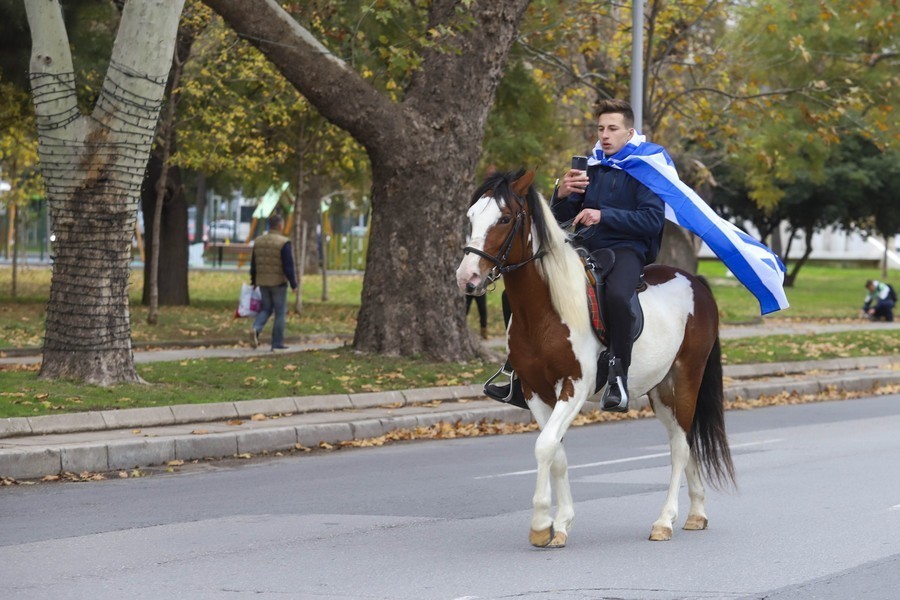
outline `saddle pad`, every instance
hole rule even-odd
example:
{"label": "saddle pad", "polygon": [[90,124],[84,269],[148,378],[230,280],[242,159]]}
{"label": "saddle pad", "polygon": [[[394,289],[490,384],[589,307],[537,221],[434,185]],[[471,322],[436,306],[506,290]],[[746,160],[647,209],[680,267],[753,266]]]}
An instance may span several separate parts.
{"label": "saddle pad", "polygon": [[607,344],[605,327],[601,318],[599,302],[595,286],[588,280],[586,287],[588,305],[592,327],[599,340],[605,345]]}

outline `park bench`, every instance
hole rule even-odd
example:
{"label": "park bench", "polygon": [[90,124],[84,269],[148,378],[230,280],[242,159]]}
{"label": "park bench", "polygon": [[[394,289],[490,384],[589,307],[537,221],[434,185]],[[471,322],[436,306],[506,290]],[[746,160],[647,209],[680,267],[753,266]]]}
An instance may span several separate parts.
{"label": "park bench", "polygon": [[209,244],[206,249],[206,253],[211,257],[215,265],[221,267],[225,258],[235,257],[238,262],[239,266],[250,259],[253,247],[252,244],[236,243],[216,243],[214,244]]}

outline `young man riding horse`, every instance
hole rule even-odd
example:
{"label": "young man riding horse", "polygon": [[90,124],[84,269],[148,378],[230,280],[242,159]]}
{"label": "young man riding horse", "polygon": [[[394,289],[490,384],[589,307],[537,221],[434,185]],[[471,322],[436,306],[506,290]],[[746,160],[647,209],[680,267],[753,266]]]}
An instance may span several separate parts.
{"label": "young man riding horse", "polygon": [[[627,102],[620,100],[601,101],[598,110],[598,143],[586,171],[572,168],[564,175],[549,203],[558,222],[572,220],[573,225],[588,228],[582,232],[580,245],[593,255],[605,249],[611,250],[615,259],[605,281],[605,298],[601,299],[609,342],[608,385],[601,401],[602,409],[609,411],[624,412],[628,410],[627,376],[631,361],[633,339],[632,332],[635,316],[632,311],[631,300],[639,284],[643,268],[654,261],[660,248],[665,217],[664,201],[644,185],[623,170],[604,164],[603,158],[614,157],[635,134],[633,111]],[[485,394],[499,400],[506,400],[511,394],[510,385],[496,385],[489,382],[485,387]],[[598,383],[604,379],[601,372]]]}

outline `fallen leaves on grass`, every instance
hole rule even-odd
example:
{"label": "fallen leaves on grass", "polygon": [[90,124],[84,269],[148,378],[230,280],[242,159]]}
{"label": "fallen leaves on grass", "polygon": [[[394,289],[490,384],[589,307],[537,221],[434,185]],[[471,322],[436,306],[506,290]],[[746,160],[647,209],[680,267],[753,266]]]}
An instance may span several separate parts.
{"label": "fallen leaves on grass", "polygon": [[39,371],[41,366],[40,363],[18,364],[6,364],[0,365],[0,371],[13,372],[35,372]]}

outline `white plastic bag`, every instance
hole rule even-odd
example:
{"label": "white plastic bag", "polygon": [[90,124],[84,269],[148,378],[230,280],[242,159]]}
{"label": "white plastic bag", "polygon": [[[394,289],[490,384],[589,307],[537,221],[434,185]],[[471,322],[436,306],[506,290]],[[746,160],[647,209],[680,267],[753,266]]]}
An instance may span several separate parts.
{"label": "white plastic bag", "polygon": [[241,288],[239,303],[234,317],[249,317],[256,316],[261,309],[262,303],[262,296],[259,288],[248,284],[244,283]]}

